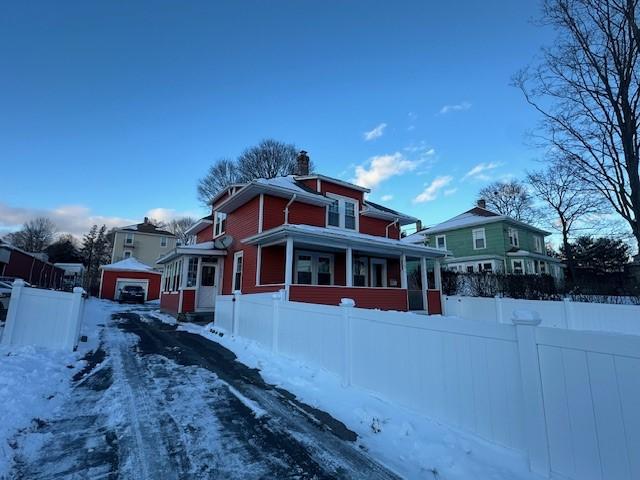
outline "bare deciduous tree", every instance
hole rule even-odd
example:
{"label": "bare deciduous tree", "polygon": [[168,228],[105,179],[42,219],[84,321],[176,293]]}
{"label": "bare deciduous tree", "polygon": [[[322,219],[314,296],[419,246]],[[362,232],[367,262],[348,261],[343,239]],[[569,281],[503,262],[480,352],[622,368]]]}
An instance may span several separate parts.
{"label": "bare deciduous tree", "polygon": [[294,174],[296,169],[296,159],[299,151],[295,145],[282,142],[271,139],[265,139],[255,146],[247,149],[239,156],[237,162],[240,178],[244,181],[250,181],[257,178],[272,178]]}
{"label": "bare deciduous tree", "polygon": [[557,162],[542,170],[528,173],[527,178],[536,196],[545,203],[550,226],[560,232],[562,236],[563,251],[565,255],[569,272],[571,279],[575,278],[575,268],[573,254],[570,242],[570,238],[574,228],[579,220],[595,214],[604,213],[601,199],[585,189],[573,165],[568,162]]}
{"label": "bare deciduous tree", "polygon": [[558,37],[553,47],[543,50],[541,63],[535,67],[523,70],[514,77],[514,84],[522,90],[527,101],[543,115],[543,121],[539,136],[552,152],[559,154],[576,166],[576,170],[589,187],[599,193],[628,224],[636,240],[640,243],[640,178],[639,174],[640,140],[637,133],[640,120],[640,88],[639,67],[640,37],[636,21],[639,11],[639,0],[545,0],[542,19],[557,30]]}
{"label": "bare deciduous tree", "polygon": [[181,217],[170,221],[167,226],[167,229],[175,235],[180,245],[186,245],[188,241],[189,236],[185,232],[197,221],[191,217]]}
{"label": "bare deciduous tree", "polygon": [[533,222],[535,219],[535,211],[531,196],[522,182],[516,180],[512,180],[507,182],[494,182],[482,188],[478,194],[478,198],[485,201],[488,209],[497,213],[508,216],[520,221],[527,222]]}
{"label": "bare deciduous tree", "polygon": [[206,175],[198,181],[197,192],[198,198],[204,205],[209,206],[212,198],[219,192],[230,185],[240,181],[238,169],[236,164],[232,159],[224,158],[215,162],[209,169]]}
{"label": "bare deciduous tree", "polygon": [[25,223],[19,231],[11,233],[5,236],[5,240],[16,247],[29,252],[39,253],[44,251],[53,241],[56,233],[56,226],[51,220],[45,217],[38,217]]}

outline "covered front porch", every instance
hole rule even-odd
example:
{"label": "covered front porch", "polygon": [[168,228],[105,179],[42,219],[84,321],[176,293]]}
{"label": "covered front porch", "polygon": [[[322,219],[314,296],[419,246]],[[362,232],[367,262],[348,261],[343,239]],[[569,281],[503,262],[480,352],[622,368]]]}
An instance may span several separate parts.
{"label": "covered front porch", "polygon": [[405,311],[410,310],[441,314],[439,268],[434,269],[435,274],[430,280],[427,274],[427,259],[438,264],[444,253],[431,248],[408,244],[398,240],[361,234],[346,233],[300,225],[288,225],[246,240],[257,247],[256,285],[260,287],[279,286],[284,289],[288,300],[329,305],[338,305],[343,297],[353,299],[357,307]]}
{"label": "covered front porch", "polygon": [[220,293],[223,263],[220,259],[226,255],[226,251],[215,249],[212,241],[199,244],[178,247],[159,259],[158,263],[163,265],[163,272],[161,280],[160,305],[161,310],[174,315],[198,313],[209,313],[214,311],[216,294]]}

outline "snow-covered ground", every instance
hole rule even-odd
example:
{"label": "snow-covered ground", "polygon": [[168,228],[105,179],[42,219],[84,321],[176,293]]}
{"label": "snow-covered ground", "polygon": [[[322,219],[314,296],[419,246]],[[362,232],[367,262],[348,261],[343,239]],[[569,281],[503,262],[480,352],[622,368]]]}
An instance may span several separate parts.
{"label": "snow-covered ground", "polygon": [[[259,369],[265,381],[286,389],[297,396],[299,400],[329,413],[359,435],[361,444],[379,461],[406,478],[429,478],[453,480],[470,480],[489,479],[498,480],[535,479],[540,478],[529,472],[526,460],[521,454],[496,446],[434,422],[409,410],[381,399],[370,392],[353,387],[343,388],[339,376],[288,357],[275,355],[255,342],[225,334],[212,324],[201,326],[193,324],[180,324],[179,329],[199,334],[219,343],[236,354],[239,361],[250,367]],[[174,323],[172,317],[159,314],[158,318],[169,323]]]}
{"label": "snow-covered ground", "polygon": [[0,479],[7,474],[12,447],[9,440],[20,430],[28,427],[35,421],[41,421],[51,417],[70,395],[72,378],[86,363],[82,358],[89,351],[95,349],[98,342],[99,324],[107,322],[110,314],[119,307],[111,302],[92,299],[86,302],[82,333],[88,337],[88,342],[80,343],[77,351],[71,353],[32,347],[13,347],[0,346]]}

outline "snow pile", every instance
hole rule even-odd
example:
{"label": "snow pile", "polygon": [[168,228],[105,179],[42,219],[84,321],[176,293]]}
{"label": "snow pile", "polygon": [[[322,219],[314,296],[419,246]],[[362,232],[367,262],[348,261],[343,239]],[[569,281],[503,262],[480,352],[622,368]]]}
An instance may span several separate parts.
{"label": "snow pile", "polygon": [[490,479],[499,480],[530,480],[538,478],[529,472],[526,459],[518,453],[497,446],[436,423],[416,413],[377,397],[370,392],[353,387],[345,388],[341,386],[341,377],[324,370],[315,368],[294,359],[274,354],[254,342],[224,334],[211,324],[203,327],[192,324],[183,324],[180,329],[199,334],[219,343],[234,352],[242,363],[254,368],[258,368],[267,382],[277,385],[293,393],[302,401],[314,407],[328,412],[358,434],[360,443],[373,456],[389,468],[406,478],[461,480]]}
{"label": "snow pile", "polygon": [[6,475],[12,453],[11,439],[18,431],[51,417],[71,393],[71,380],[73,375],[83,367],[85,363],[82,359],[85,353],[97,346],[101,321],[106,322],[115,304],[93,299],[86,302],[83,323],[82,334],[88,337],[88,343],[80,343],[78,351],[71,353],[29,346],[24,347],[0,346],[0,478]]}

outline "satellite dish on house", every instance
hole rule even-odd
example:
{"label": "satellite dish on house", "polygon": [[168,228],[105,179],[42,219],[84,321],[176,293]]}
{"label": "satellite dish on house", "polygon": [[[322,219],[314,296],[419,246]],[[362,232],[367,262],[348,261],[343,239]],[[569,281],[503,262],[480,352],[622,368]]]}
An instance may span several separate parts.
{"label": "satellite dish on house", "polygon": [[214,243],[214,247],[217,249],[225,249],[229,247],[233,242],[233,237],[230,235],[223,235],[215,240]]}

